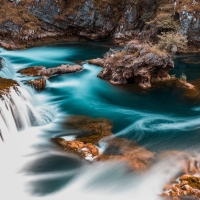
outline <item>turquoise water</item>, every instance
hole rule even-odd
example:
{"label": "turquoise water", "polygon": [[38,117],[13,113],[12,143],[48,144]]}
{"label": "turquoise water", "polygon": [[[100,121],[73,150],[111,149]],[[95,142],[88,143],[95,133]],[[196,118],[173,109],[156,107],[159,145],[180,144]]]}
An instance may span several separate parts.
{"label": "turquoise water", "polygon": [[[114,185],[114,190],[125,187],[134,187],[135,184],[134,179],[135,175],[127,171],[120,167],[119,169],[112,165],[104,166],[94,165],[93,173],[89,173],[87,167],[82,175],[82,169],[85,165],[83,161],[57,152],[50,141],[51,137],[74,135],[74,130],[68,130],[61,125],[69,115],[82,115],[107,118],[113,121],[113,133],[118,136],[130,139],[137,142],[141,145],[154,152],[159,152],[166,150],[198,151],[200,138],[200,103],[194,103],[191,101],[184,101],[180,91],[175,88],[158,89],[148,91],[136,90],[131,87],[114,86],[104,80],[99,79],[96,75],[100,72],[101,67],[88,64],[87,60],[93,58],[102,57],[104,53],[109,50],[108,46],[101,45],[97,43],[85,44],[73,44],[62,44],[40,47],[17,51],[6,51],[1,53],[2,56],[10,61],[16,72],[15,76],[20,83],[29,90],[32,95],[45,107],[53,108],[54,120],[50,125],[42,127],[39,132],[39,142],[34,143],[34,147],[39,152],[46,152],[41,158],[40,153],[24,166],[22,172],[28,175],[41,175],[59,173],[51,178],[43,177],[29,182],[29,193],[33,196],[45,196],[59,191],[64,188],[67,192],[67,185],[81,174],[80,178],[76,183],[85,180],[86,187],[91,181],[94,186],[103,191],[110,185]],[[23,84],[27,77],[20,75],[17,70],[31,66],[55,67],[64,64],[79,64],[82,63],[83,71],[79,72],[51,77],[48,81],[48,86],[43,92],[37,92]],[[200,77],[200,56],[177,56],[175,59],[175,68],[170,74],[176,74],[178,78],[183,72],[190,81]],[[146,198],[138,193],[137,198],[142,200]],[[147,175],[141,183],[149,180]],[[91,175],[91,180],[87,180],[89,174]],[[153,194],[149,199],[155,199]],[[100,167],[102,172],[98,174]],[[84,173],[88,176],[83,178]],[[90,190],[84,193],[90,193]],[[190,57],[190,61],[186,60]],[[114,176],[117,172],[118,176]]]}

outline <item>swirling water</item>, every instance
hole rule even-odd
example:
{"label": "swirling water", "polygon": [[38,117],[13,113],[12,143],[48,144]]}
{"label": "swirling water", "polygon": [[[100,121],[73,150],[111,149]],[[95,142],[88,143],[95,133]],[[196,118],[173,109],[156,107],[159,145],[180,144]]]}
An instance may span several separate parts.
{"label": "swirling water", "polygon": [[[100,163],[89,165],[72,156],[58,152],[50,142],[50,138],[57,136],[70,136],[76,133],[62,127],[62,122],[70,115],[84,115],[94,117],[104,117],[112,120],[114,124],[113,131],[115,135],[133,140],[154,152],[160,152],[166,150],[199,151],[200,130],[200,104],[196,103],[183,101],[180,92],[175,89],[160,89],[142,92],[115,86],[96,77],[101,67],[88,64],[86,60],[102,56],[110,48],[95,43],[90,44],[62,44],[17,51],[2,51],[0,55],[14,67],[16,80],[31,94],[46,112],[53,108],[53,121],[45,126],[34,127],[26,129],[18,134],[13,135],[5,145],[1,146],[0,157],[3,162],[0,174],[3,178],[0,182],[5,185],[0,190],[1,199],[23,198],[28,199],[65,199],[69,197],[76,199],[120,199],[154,200],[159,199],[159,194],[164,184],[180,170],[178,164],[173,160],[167,160],[157,163],[147,172],[141,175],[128,171],[123,164],[108,163],[104,164]],[[79,63],[84,60],[82,72],[55,76],[49,79],[46,90],[37,92],[23,84],[27,77],[20,75],[17,70],[27,67],[37,65],[48,67],[54,67],[64,63],[73,64]],[[175,73],[179,76],[184,73],[192,80],[200,77],[199,63],[188,64],[185,59],[189,56],[176,58],[176,67],[171,73]],[[191,58],[197,61],[200,60],[199,56]]]}

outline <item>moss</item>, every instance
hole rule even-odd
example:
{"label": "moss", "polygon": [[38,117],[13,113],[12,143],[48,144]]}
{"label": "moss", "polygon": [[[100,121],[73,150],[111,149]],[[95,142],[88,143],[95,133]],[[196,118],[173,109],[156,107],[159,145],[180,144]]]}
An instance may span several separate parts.
{"label": "moss", "polygon": [[18,85],[19,84],[15,81],[10,79],[1,78],[0,76],[0,95],[4,94],[5,92],[9,90],[10,87]]}

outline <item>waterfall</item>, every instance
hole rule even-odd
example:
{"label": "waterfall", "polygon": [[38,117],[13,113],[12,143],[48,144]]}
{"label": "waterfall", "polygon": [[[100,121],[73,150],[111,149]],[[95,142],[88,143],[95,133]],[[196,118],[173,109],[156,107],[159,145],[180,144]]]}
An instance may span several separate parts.
{"label": "waterfall", "polygon": [[[1,70],[0,68],[0,77],[13,79],[15,75],[15,71],[13,67],[9,61],[6,59],[4,58],[0,61],[2,62],[2,66],[3,66]],[[0,51],[1,53],[1,48]]]}
{"label": "waterfall", "polygon": [[48,117],[44,115],[40,115],[36,110],[29,94],[25,89],[19,86],[15,86],[10,88],[10,90],[7,94],[3,94],[0,100],[0,137],[2,141],[5,141],[5,138],[12,134],[25,129],[32,126],[39,126],[44,125],[50,122],[52,117]]}
{"label": "waterfall", "polygon": [[[7,91],[2,95],[0,95],[0,143],[5,141],[13,134],[32,126],[41,126],[49,123],[53,120],[53,115],[50,110],[38,109],[33,99],[26,89],[20,86],[13,86]],[[15,77],[15,71],[12,65],[7,59],[4,58],[1,60],[2,64],[2,69],[0,69],[0,77],[12,79]],[[6,50],[0,48],[0,53]]]}

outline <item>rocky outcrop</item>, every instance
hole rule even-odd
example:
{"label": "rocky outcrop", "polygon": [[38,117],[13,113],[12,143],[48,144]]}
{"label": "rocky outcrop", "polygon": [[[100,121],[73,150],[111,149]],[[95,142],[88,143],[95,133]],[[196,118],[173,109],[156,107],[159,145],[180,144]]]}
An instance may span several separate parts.
{"label": "rocky outcrop", "polygon": [[34,88],[36,89],[34,90],[40,91],[45,89],[46,87],[46,79],[44,78],[38,78],[40,79],[31,80],[26,82],[26,84],[27,84],[33,87]]}
{"label": "rocky outcrop", "polygon": [[36,0],[22,1],[11,1],[3,0],[0,9],[0,40],[5,40],[5,38],[15,41],[15,45],[8,46],[5,42],[1,43],[9,48],[24,48],[22,47],[37,45],[44,42],[43,39],[56,38],[62,41],[70,41],[72,36],[78,36],[71,39],[77,41],[81,38],[85,38],[95,40],[110,37],[117,43],[122,44],[132,39],[138,39],[155,42],[158,38],[157,35],[162,31],[180,30],[180,24],[184,33],[188,34],[189,38],[189,41],[196,45],[199,45],[199,2],[193,0],[189,1],[184,0],[182,1],[176,0],[174,5],[174,0],[154,1],[145,0],[139,1],[118,0],[114,1],[99,1],[95,0],[73,1]]}
{"label": "rocky outcrop", "polygon": [[[75,129],[80,131],[80,134],[77,135],[75,140],[68,141],[63,138],[53,138],[52,141],[56,144],[63,150],[70,153],[80,156],[81,158],[95,162],[102,162],[111,161],[122,162],[126,163],[128,168],[132,170],[141,171],[146,169],[151,163],[154,158],[154,154],[143,147],[140,146],[136,143],[127,139],[119,138],[115,138],[111,130],[112,128],[112,124],[109,120],[100,118],[94,119],[89,117],[83,116],[70,116],[64,125],[71,129]],[[100,144],[106,147],[103,152],[99,151]]]}
{"label": "rocky outcrop", "polygon": [[103,67],[102,71],[97,76],[103,79],[108,80],[113,84],[120,84],[135,83],[143,88],[147,88],[151,87],[151,83],[154,83],[159,81],[171,79],[168,73],[169,70],[173,69],[174,65],[173,61],[170,56],[166,53],[158,50],[151,47],[147,44],[140,44],[140,41],[133,40],[126,45],[123,50],[119,51],[115,51],[111,50],[107,53],[101,61],[97,60],[93,60],[93,64],[98,61],[97,65],[103,63],[102,67]]}
{"label": "rocky outcrop", "polygon": [[176,1],[176,6],[175,8],[177,13],[178,13],[181,26],[183,33],[188,36],[188,41],[189,39],[190,43],[196,46],[199,46],[200,44],[200,6],[200,2],[195,0],[188,1],[184,0],[183,1],[177,0]]}
{"label": "rocky outcrop", "polygon": [[[157,5],[157,1],[138,1],[130,3],[128,0],[118,1],[99,1],[95,0],[75,1],[74,2],[66,1],[42,0],[43,1],[31,0],[27,2],[23,1],[15,2],[3,0],[0,18],[2,18],[2,23],[0,23],[0,38],[2,34],[2,39],[5,39],[5,36],[15,40],[19,40],[26,45],[28,43],[33,44],[28,41],[32,40],[53,37],[57,37],[61,36],[68,37],[74,35],[87,38],[92,40],[105,38],[110,36],[117,40],[126,40],[131,38],[140,37],[144,38],[148,35],[149,38],[158,31],[148,31],[152,28],[145,24],[145,19],[152,17],[152,13],[156,10]],[[9,9],[11,14],[9,14],[5,11]],[[144,35],[146,31],[148,34]]]}
{"label": "rocky outcrop", "polygon": [[71,66],[69,65],[63,65],[53,68],[46,68],[43,66],[35,66],[27,68],[20,70],[19,69],[19,74],[20,73],[27,76],[43,76],[47,78],[48,78],[54,75],[70,73],[75,72],[81,71],[82,69],[82,67],[78,65]]}

